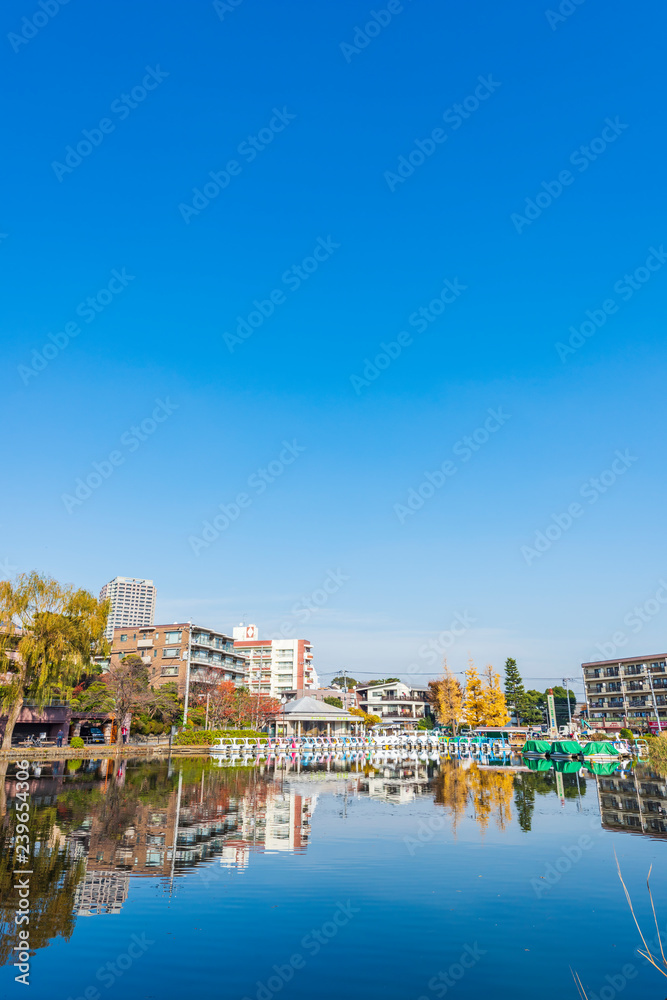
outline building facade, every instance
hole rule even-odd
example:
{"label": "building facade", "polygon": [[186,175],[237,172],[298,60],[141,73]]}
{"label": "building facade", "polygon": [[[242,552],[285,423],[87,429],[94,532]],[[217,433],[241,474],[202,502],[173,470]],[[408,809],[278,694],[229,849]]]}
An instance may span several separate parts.
{"label": "building facade", "polygon": [[624,727],[655,730],[667,728],[667,654],[656,654],[648,657],[630,657],[613,660],[586,662],[582,666],[588,713],[591,724],[598,729],[618,729]]}
{"label": "building facade", "polygon": [[425,717],[428,704],[427,691],[419,689],[412,689],[400,681],[370,686],[358,686],[357,691],[360,706],[363,711],[380,717],[384,723],[406,723],[411,720],[416,721]]}
{"label": "building facade", "polygon": [[248,687],[251,692],[264,694],[279,698],[283,698],[293,691],[318,687],[318,679],[313,663],[313,652],[310,640],[302,639],[272,639],[260,640],[256,626],[238,626],[233,629],[234,645],[237,652],[248,658]]}
{"label": "building facade", "polygon": [[152,580],[136,578],[116,577],[101,588],[99,601],[110,600],[111,606],[105,636],[110,641],[113,637],[115,627],[132,628],[142,626],[152,626],[154,622],[156,590]]}
{"label": "building facade", "polygon": [[248,667],[246,657],[234,648],[233,639],[224,633],[187,622],[136,628],[114,628],[109,664],[113,665],[129,654],[140,655],[149,670],[149,681],[153,688],[176,681],[181,698],[185,692],[189,657],[191,691],[193,684],[214,685],[224,680],[231,681],[237,686],[246,686]]}

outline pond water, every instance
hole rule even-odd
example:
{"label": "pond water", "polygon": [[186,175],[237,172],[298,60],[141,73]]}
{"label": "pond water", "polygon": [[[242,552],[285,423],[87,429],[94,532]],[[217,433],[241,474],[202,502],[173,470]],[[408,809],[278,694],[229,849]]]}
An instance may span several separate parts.
{"label": "pond water", "polygon": [[[20,929],[30,928],[30,1000],[197,997],[242,1000],[361,998],[454,998],[578,997],[570,967],[582,978],[589,998],[664,998],[667,981],[636,952],[640,941],[616,871],[615,851],[647,941],[656,936],[645,882],[649,867],[660,928],[667,925],[667,781],[644,766],[609,774],[485,766],[465,761],[333,762],[308,765],[228,767],[200,757],[147,761],[63,761],[30,767],[28,786],[30,856],[16,854],[17,812],[25,808],[13,763],[0,782],[0,839],[0,996],[24,996],[15,963]],[[20,908],[17,881],[28,882],[30,923],[17,926],[13,919]]]}

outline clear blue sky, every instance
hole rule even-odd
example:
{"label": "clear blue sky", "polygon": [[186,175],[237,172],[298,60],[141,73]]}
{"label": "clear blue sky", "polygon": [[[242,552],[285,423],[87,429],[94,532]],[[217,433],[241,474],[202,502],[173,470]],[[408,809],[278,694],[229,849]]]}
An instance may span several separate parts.
{"label": "clear blue sky", "polygon": [[[285,625],[313,640],[321,676],[343,665],[361,678],[396,673],[425,682],[446,645],[452,669],[515,657],[527,679],[574,675],[621,631],[623,655],[664,651],[667,605],[653,599],[667,573],[664,518],[666,226],[664,192],[664,7],[652,0],[629,13],[620,1],[560,5],[572,14],[548,17],[545,0],[470,3],[415,0],[374,6],[350,0],[313,4],[260,0],[67,3],[7,0],[1,15],[5,199],[2,207],[5,463],[0,561],[6,574],[36,568],[94,591],[118,573],[155,579],[160,620],[188,619],[226,628],[244,619],[271,636]],[[204,547],[203,526],[244,493],[237,517]],[[76,504],[76,483],[95,473],[95,462],[105,474],[85,498]],[[428,647],[458,616],[468,623],[429,655]],[[535,538],[575,503],[571,526]],[[240,336],[256,299],[267,316],[251,315],[252,336]],[[395,356],[363,372],[385,343]],[[424,478],[448,462],[436,487]],[[626,617],[647,602],[646,621]],[[300,610],[316,594],[313,613]]]}

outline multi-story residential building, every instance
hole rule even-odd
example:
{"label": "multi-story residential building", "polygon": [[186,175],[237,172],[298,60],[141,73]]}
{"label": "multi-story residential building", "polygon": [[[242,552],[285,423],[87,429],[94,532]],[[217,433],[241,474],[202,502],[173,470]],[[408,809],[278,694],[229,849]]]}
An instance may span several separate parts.
{"label": "multi-story residential building", "polygon": [[119,662],[123,657],[132,653],[140,655],[149,669],[149,679],[152,687],[175,681],[178,685],[179,696],[184,696],[189,660],[190,666],[190,684],[196,683],[213,685],[223,680],[233,681],[237,687],[247,684],[247,661],[244,655],[235,649],[233,640],[230,636],[216,630],[186,622],[135,628],[114,628],[110,665]]}
{"label": "multi-story residential building", "polygon": [[132,628],[142,626],[152,626],[154,622],[156,590],[152,580],[122,577],[116,577],[101,588],[99,601],[110,599],[111,607],[105,635],[109,641],[113,638],[114,628],[121,627]]}
{"label": "multi-story residential building", "polygon": [[617,729],[623,727],[646,729],[667,729],[667,653],[643,657],[633,657],[611,660],[587,662],[582,665],[589,719],[594,727],[601,729]]}
{"label": "multi-story residential building", "polygon": [[357,692],[361,709],[367,713],[379,716],[383,722],[392,723],[398,723],[421,719],[427,714],[428,700],[428,695],[426,690],[410,688],[402,682],[391,682],[378,685],[368,686],[361,685],[357,687]]}
{"label": "multi-story residential building", "polygon": [[318,687],[318,679],[313,663],[312,643],[306,639],[273,639],[259,640],[256,626],[240,626],[233,629],[235,651],[248,657],[249,663],[248,687],[251,692],[264,694],[279,698],[284,697],[290,692],[299,689]]}

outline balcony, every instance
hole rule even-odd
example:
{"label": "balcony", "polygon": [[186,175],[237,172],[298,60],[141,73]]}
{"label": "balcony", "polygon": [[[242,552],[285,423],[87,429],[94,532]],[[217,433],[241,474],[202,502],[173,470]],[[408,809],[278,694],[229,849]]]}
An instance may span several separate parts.
{"label": "balcony", "polygon": [[141,638],[137,640],[137,648],[140,649],[153,648],[153,641],[152,636],[148,638]]}

